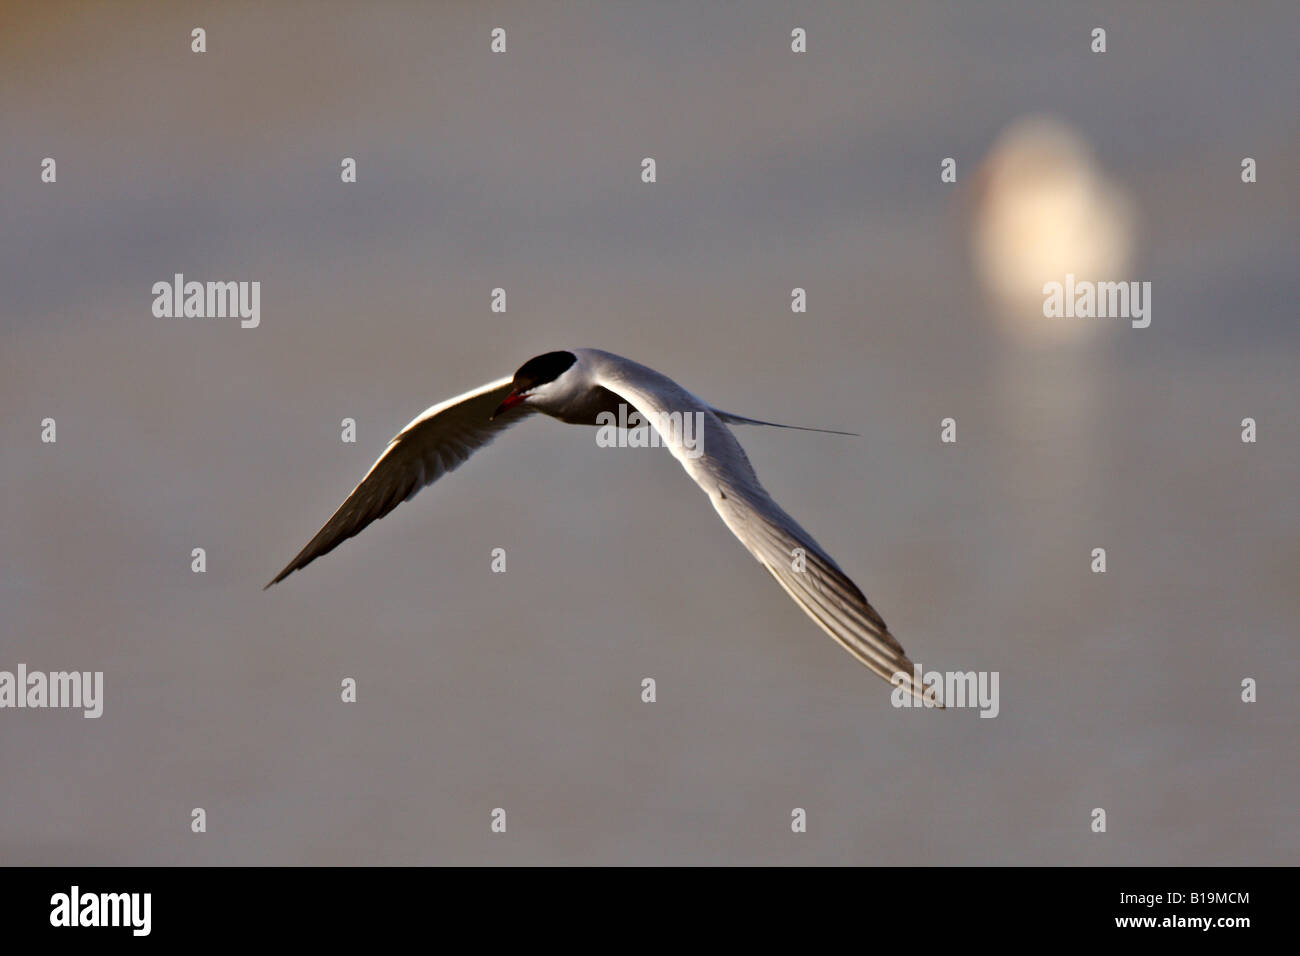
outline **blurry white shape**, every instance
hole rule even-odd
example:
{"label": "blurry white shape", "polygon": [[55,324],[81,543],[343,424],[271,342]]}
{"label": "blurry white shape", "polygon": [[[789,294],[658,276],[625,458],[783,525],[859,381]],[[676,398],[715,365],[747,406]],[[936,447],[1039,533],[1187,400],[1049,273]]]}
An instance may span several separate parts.
{"label": "blurry white shape", "polygon": [[1003,334],[1021,344],[1062,344],[1078,342],[1112,319],[1044,317],[1044,283],[1064,281],[1067,274],[1094,282],[1132,279],[1127,273],[1133,246],[1134,212],[1131,200],[1096,164],[1089,146],[1074,129],[1052,117],[1029,117],[1018,120],[1001,134],[976,174],[972,222],[972,252],[976,274],[987,293]]}

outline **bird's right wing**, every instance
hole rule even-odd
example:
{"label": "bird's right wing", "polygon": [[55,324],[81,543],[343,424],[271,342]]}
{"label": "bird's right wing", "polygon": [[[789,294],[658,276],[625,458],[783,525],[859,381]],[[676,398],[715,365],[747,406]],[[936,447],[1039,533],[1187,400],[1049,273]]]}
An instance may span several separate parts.
{"label": "bird's right wing", "polygon": [[330,551],[445,474],[460,466],[477,450],[487,445],[499,434],[534,411],[524,405],[516,405],[493,418],[493,412],[511,391],[512,379],[508,376],[429,408],[401,430],[329,520],[292,561],[265,587],[275,584]]}
{"label": "bird's right wing", "polygon": [[[860,662],[892,684],[906,688],[916,699],[941,705],[932,691],[915,681],[913,663],[863,593],[807,531],[786,513],[762,487],[744,451],[716,411],[659,372],[607,353],[597,353],[604,361],[598,382],[636,408],[659,433],[662,440],[692,478],[706,492],[723,522],[813,621]],[[656,425],[668,413],[699,415],[700,432],[693,437],[698,447],[689,449],[682,433]]]}

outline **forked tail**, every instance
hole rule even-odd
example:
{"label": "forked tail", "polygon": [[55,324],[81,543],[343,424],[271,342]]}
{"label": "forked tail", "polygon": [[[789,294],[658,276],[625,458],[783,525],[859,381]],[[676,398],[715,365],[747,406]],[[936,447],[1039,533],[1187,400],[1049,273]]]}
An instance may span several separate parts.
{"label": "forked tail", "polygon": [[739,424],[758,425],[788,429],[800,430],[857,437],[862,437],[857,433],[821,428],[790,425],[755,419],[726,412],[713,407],[712,411],[724,422],[731,424]]}

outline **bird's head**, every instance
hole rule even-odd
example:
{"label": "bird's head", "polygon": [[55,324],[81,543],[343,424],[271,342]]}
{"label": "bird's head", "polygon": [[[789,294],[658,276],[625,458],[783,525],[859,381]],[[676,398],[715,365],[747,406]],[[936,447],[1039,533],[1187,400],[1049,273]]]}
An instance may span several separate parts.
{"label": "bird's head", "polygon": [[554,405],[569,397],[581,384],[577,379],[577,356],[568,351],[554,351],[532,358],[518,369],[513,378],[511,391],[493,414],[493,418],[518,405],[529,405],[545,411],[549,405]]}

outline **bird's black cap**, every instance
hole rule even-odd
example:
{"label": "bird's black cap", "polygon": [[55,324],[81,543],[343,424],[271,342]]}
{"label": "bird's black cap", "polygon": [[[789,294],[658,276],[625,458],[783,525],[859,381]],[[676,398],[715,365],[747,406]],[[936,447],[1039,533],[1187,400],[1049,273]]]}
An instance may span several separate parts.
{"label": "bird's black cap", "polygon": [[513,381],[517,392],[553,381],[575,364],[577,359],[573,353],[566,351],[554,351],[532,358],[516,371]]}

